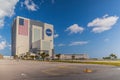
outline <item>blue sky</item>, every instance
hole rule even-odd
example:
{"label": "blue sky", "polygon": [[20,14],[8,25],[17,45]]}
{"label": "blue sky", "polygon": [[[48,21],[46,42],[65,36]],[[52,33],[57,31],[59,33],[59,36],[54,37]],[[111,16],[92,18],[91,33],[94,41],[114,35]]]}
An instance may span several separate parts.
{"label": "blue sky", "polygon": [[58,53],[62,53],[71,54],[69,53],[76,54],[74,53],[79,54],[85,53],[89,55],[91,57],[97,57],[101,58],[102,57],[107,56],[111,53],[114,53],[120,57],[120,18],[119,20],[120,14],[120,4],[119,6],[120,0],[70,0],[0,0],[0,53],[1,53],[5,55],[10,55],[11,53],[11,26],[13,19],[17,16],[27,17],[28,18],[52,24],[54,25],[55,34],[54,35],[54,40],[55,52]]}

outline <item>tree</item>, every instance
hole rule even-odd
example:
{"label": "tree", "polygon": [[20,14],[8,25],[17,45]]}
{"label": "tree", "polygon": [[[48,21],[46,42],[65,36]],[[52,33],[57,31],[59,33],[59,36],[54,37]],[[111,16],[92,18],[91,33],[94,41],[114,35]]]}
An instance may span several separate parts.
{"label": "tree", "polygon": [[73,60],[75,59],[75,55],[70,56],[72,57],[72,61]]}
{"label": "tree", "polygon": [[103,57],[103,59],[110,59],[110,57]]}
{"label": "tree", "polygon": [[117,55],[112,53],[107,57],[103,57],[103,59],[113,59],[111,60],[116,59],[117,59]]}
{"label": "tree", "polygon": [[26,52],[26,55],[29,56],[30,56],[30,52]]}
{"label": "tree", "polygon": [[111,54],[108,56],[112,59],[117,59],[117,56],[116,55],[112,53],[113,54]]}
{"label": "tree", "polygon": [[27,55],[24,55],[24,59],[27,59]]}
{"label": "tree", "polygon": [[48,57],[50,55],[44,52],[42,53],[40,53],[40,55],[43,60],[44,61],[46,57]]}
{"label": "tree", "polygon": [[59,61],[60,59],[61,54],[56,54],[56,56],[58,59]]}
{"label": "tree", "polygon": [[18,59],[18,55],[14,55],[14,59]]}
{"label": "tree", "polygon": [[24,56],[26,59],[30,59],[30,52],[26,52],[26,55]]}

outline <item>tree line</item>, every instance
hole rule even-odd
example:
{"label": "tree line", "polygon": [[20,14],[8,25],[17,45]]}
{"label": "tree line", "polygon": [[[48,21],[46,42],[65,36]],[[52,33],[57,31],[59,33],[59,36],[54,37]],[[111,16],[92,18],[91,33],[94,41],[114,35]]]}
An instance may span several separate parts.
{"label": "tree line", "polygon": [[34,55],[30,55],[32,54],[29,52],[25,52],[27,53],[23,56],[19,57],[16,55],[15,54],[14,59],[19,59],[20,58],[26,60],[35,60],[39,59],[37,60],[42,59],[44,62],[45,59],[49,59],[48,56],[49,58],[49,54],[44,52],[42,53],[38,53]]}
{"label": "tree line", "polygon": [[113,60],[117,59],[117,55],[112,53],[108,56],[107,57],[103,57],[103,59],[109,59]]}

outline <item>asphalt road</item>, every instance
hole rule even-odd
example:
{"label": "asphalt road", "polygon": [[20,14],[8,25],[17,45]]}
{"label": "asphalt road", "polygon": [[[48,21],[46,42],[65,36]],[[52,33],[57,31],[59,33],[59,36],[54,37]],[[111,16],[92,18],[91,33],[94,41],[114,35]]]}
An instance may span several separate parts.
{"label": "asphalt road", "polygon": [[[118,67],[111,66],[99,65],[83,64],[67,63],[50,62],[31,61],[24,61],[8,60],[0,60],[0,80],[120,80],[120,68]],[[85,70],[86,68],[90,69],[94,72],[88,73],[84,72],[84,68]]]}

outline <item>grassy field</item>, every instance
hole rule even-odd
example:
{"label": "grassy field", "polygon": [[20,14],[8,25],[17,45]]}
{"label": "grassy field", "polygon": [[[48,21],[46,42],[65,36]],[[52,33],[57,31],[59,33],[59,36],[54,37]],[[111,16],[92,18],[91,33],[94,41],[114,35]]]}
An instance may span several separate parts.
{"label": "grassy field", "polygon": [[87,64],[94,64],[107,65],[120,66],[120,60],[80,60],[82,61],[78,60],[80,61],[75,60],[77,61],[73,60],[75,61],[69,60],[56,60],[53,62],[61,62],[70,63],[74,63]]}

